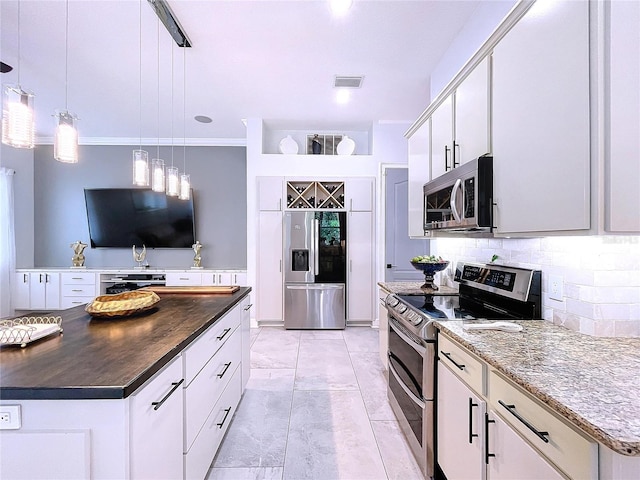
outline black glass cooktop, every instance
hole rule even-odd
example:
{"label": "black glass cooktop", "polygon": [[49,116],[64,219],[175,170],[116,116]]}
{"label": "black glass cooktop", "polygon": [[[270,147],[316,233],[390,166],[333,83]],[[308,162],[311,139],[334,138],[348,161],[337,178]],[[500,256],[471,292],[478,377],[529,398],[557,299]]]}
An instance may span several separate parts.
{"label": "black glass cooktop", "polygon": [[483,309],[476,310],[470,309],[470,305],[460,306],[460,296],[436,295],[428,295],[397,295],[401,300],[417,309],[432,319],[471,320],[481,318],[496,318],[508,317],[505,315],[501,315],[494,311],[487,311]]}

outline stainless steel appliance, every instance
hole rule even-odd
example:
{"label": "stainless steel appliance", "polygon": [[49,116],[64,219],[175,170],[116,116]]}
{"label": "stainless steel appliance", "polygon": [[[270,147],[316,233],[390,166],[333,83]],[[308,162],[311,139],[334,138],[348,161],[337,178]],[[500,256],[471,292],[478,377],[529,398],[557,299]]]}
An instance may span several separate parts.
{"label": "stainless steel appliance", "polygon": [[435,295],[431,294],[411,295],[391,294],[387,296],[385,302],[388,313],[389,335],[389,360],[388,397],[394,412],[418,462],[427,478],[435,476],[437,453],[435,416],[436,378],[438,355],[436,330],[433,321],[489,319],[514,320],[541,318],[541,271],[494,265],[481,265],[459,262],[456,268],[454,280],[459,283],[459,295]]}
{"label": "stainless steel appliance", "polygon": [[492,208],[493,204],[493,156],[483,156],[458,167],[425,184],[423,188],[424,199],[423,212],[424,229],[425,233],[435,231],[482,233],[491,233],[493,228]]}
{"label": "stainless steel appliance", "polygon": [[295,211],[285,213],[285,299],[284,324],[286,329],[344,329],[346,325],[345,308],[346,254],[346,213],[334,211]]}

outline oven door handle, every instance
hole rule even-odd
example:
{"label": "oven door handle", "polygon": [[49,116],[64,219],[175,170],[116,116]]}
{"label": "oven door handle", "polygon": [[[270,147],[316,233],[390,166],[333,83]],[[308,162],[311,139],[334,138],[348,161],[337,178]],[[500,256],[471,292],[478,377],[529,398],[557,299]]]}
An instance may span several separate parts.
{"label": "oven door handle", "polygon": [[410,391],[408,387],[404,384],[399,375],[396,371],[394,366],[390,362],[388,366],[389,367],[389,371],[395,378],[399,385],[415,404],[421,407],[420,408],[424,410],[426,406],[425,402],[417,397],[414,393]]}
{"label": "oven door handle", "polygon": [[416,343],[415,341],[402,332],[398,326],[396,326],[399,322],[394,318],[390,316],[389,319],[389,325],[400,338],[420,354],[424,358],[427,351],[425,347]]}

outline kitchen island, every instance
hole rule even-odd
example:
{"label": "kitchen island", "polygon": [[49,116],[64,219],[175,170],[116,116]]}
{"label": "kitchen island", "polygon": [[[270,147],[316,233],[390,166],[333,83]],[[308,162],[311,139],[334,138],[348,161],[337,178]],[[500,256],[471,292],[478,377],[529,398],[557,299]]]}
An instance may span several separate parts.
{"label": "kitchen island", "polygon": [[[465,330],[463,321],[436,322],[441,334],[438,342],[449,346],[460,345],[462,355],[471,354],[467,362],[456,359],[458,363],[471,363],[475,357],[484,367],[484,391],[478,393],[488,399],[487,411],[491,406],[507,421],[516,418],[496,398],[510,396],[509,390],[516,392],[513,398],[520,398],[522,403],[505,401],[520,405],[514,411],[526,411],[527,399],[533,399],[529,419],[543,430],[545,419],[540,415],[548,411],[588,439],[597,441],[595,478],[607,479],[638,478],[640,471],[640,339],[591,337],[542,320],[514,321],[523,327],[522,332],[508,332],[488,330]],[[550,429],[549,443],[534,446],[543,452],[558,441]],[[571,463],[572,459],[563,458],[551,451],[551,461],[558,464],[563,461]],[[532,433],[525,427],[524,436]],[[513,425],[522,426],[522,422],[516,421]],[[460,372],[459,366],[451,371]],[[446,344],[447,338],[454,341]]]}
{"label": "kitchen island", "polygon": [[[82,306],[54,313],[62,317],[63,334],[45,338],[24,347],[6,346],[0,350],[0,406],[15,405],[20,407],[20,429],[0,431],[0,478],[203,478],[240,399],[248,375],[249,288],[241,288],[233,294],[163,295],[153,310],[137,316],[110,319],[89,317]],[[37,451],[45,460],[36,462],[28,461],[29,453]]]}

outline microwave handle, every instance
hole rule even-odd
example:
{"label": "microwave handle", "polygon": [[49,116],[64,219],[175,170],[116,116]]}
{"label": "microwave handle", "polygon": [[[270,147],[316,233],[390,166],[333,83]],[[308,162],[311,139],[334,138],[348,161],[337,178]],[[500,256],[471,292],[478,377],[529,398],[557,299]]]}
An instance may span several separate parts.
{"label": "microwave handle", "polygon": [[450,199],[450,205],[452,213],[456,221],[458,222],[462,221],[460,213],[456,209],[456,200],[458,192],[461,191],[462,179],[458,178],[455,183],[452,189]]}

